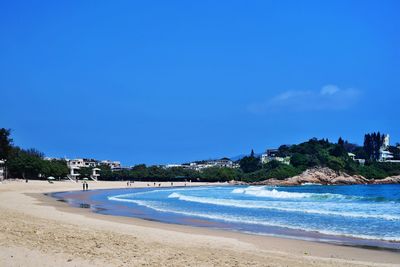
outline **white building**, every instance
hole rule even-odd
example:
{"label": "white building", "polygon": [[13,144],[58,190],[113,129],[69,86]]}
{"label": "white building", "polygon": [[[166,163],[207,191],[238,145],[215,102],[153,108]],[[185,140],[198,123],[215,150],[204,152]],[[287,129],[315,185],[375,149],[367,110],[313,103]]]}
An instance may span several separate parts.
{"label": "white building", "polygon": [[383,162],[389,162],[393,161],[393,153],[391,153],[388,149],[390,145],[390,138],[389,134],[385,135],[384,136],[384,141],[382,146],[380,149],[379,153],[379,157],[378,161]]}
{"label": "white building", "polygon": [[355,161],[356,157],[357,156],[353,153],[348,153],[348,155],[351,159]]}
{"label": "white building", "polygon": [[223,159],[215,160],[211,160],[206,162],[206,164],[212,166],[212,167],[229,168],[235,168],[238,166],[233,161],[228,158],[221,158]]}
{"label": "white building", "polygon": [[86,159],[80,158],[82,159],[75,159],[67,160],[67,163],[68,167],[73,168],[90,167],[95,167],[99,166],[99,162],[97,160],[91,159]]}
{"label": "white building", "polygon": [[168,165],[164,165],[163,167],[168,169],[169,168],[177,168],[186,167],[184,165],[180,164],[166,164]]}
{"label": "white building", "polygon": [[288,165],[290,164],[290,158],[289,156],[285,157],[279,157],[278,154],[278,149],[267,149],[266,152],[261,155],[261,163],[264,164],[274,160],[282,163]]}
{"label": "white building", "polygon": [[103,160],[101,161],[93,159],[78,158],[76,159],[64,159],[67,161],[67,165],[71,173],[67,176],[72,180],[77,180],[80,175],[79,173],[79,169],[82,168],[92,168],[92,173],[91,177],[93,180],[97,180],[100,175],[99,173],[100,169],[98,167],[102,165],[110,167],[111,170],[120,170],[122,169],[120,161]]}
{"label": "white building", "polygon": [[110,170],[117,169],[121,169],[121,165],[120,161],[112,161],[108,160],[104,160],[100,162],[100,165],[102,165],[108,166],[112,169]]}
{"label": "white building", "polygon": [[[99,166],[99,162],[97,160],[91,159],[77,158],[79,159],[70,159],[72,160],[66,159],[68,168],[69,168],[70,172],[70,175],[69,173],[68,178],[75,181],[78,180],[78,179],[80,175],[79,170],[81,168],[97,168],[95,167]],[[99,173],[93,173],[97,175]],[[97,179],[98,176],[94,177]]]}
{"label": "white building", "polygon": [[92,173],[90,177],[92,180],[97,181],[100,176],[99,171],[101,170],[98,168],[93,168],[92,171]]}
{"label": "white building", "polygon": [[357,159],[355,154],[353,153],[348,153],[348,155],[353,161],[357,162],[361,165],[364,165],[365,163],[365,159]]}
{"label": "white building", "polygon": [[164,168],[172,168],[176,167],[185,168],[197,171],[200,171],[207,168],[217,167],[218,168],[239,168],[239,164],[235,163],[231,160],[228,158],[224,158],[216,160],[200,161],[182,164],[169,164],[164,166]]}

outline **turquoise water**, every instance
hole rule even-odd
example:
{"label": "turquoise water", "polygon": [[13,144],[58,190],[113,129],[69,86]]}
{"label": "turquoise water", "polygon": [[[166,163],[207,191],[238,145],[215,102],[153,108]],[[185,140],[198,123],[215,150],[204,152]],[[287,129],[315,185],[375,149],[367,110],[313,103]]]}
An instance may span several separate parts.
{"label": "turquoise water", "polygon": [[[294,238],[309,239],[347,244],[367,245],[400,249],[400,185],[373,185],[329,186],[309,185],[308,186],[286,187],[251,186],[189,187],[175,188],[167,188],[100,190],[95,194],[91,193],[87,200],[93,210],[105,214],[137,217],[165,222],[220,228],[257,234],[285,236]],[[74,197],[69,193],[69,202],[73,202]]]}

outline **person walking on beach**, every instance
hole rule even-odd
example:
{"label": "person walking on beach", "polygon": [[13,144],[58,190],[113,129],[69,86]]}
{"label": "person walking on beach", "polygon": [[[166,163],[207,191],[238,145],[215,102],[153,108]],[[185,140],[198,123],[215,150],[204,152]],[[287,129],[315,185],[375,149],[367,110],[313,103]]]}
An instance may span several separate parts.
{"label": "person walking on beach", "polygon": [[88,183],[86,181],[85,186],[86,192],[88,189]]}
{"label": "person walking on beach", "polygon": [[83,187],[83,191],[85,191],[85,183],[84,181],[82,185]]}

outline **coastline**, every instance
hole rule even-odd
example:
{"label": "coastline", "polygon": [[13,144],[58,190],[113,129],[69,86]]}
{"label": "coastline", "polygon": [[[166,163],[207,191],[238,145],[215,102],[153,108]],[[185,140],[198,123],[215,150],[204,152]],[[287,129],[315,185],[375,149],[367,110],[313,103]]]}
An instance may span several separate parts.
{"label": "coastline", "polygon": [[249,183],[247,184],[254,185],[262,185],[285,186],[296,186],[306,184],[331,185],[357,185],[370,184],[374,185],[389,184],[400,184],[400,176],[389,176],[385,178],[381,179],[367,179],[360,175],[350,175],[341,171],[335,171],[329,168],[325,167],[314,167],[306,170],[300,174],[290,177],[283,179],[274,179],[274,178],[256,182]]}
{"label": "coastline", "polygon": [[[167,187],[160,189],[156,187],[149,188],[121,189],[101,189],[88,192],[80,191],[57,192],[48,195],[74,208],[80,208],[93,213],[102,214],[113,217],[122,217],[135,218],[148,221],[154,221],[166,224],[184,225],[199,228],[206,228],[263,236],[282,237],[288,239],[304,240],[323,243],[346,246],[392,251],[400,254],[400,242],[386,239],[373,238],[365,234],[359,237],[353,235],[349,235],[324,231],[290,228],[283,226],[258,226],[256,229],[249,225],[218,219],[216,221],[209,217],[196,216],[190,215],[174,214],[165,215],[152,209],[146,208],[146,204],[141,204],[128,207],[119,201],[115,202],[107,200],[110,195],[118,195],[133,194],[143,192],[161,192],[165,191],[170,193],[176,190],[191,190],[191,188],[181,187]],[[240,190],[237,187],[226,184],[218,188],[229,188],[228,191],[233,189]],[[205,190],[211,189],[214,186],[200,186]],[[181,197],[178,193],[177,197]],[[180,203],[180,206],[185,203]]]}
{"label": "coastline", "polygon": [[[42,181],[31,181],[27,184],[20,182],[12,182],[0,185],[1,230],[0,237],[0,266],[27,265],[31,255],[41,255],[43,260],[40,265],[51,266],[55,263],[59,266],[128,266],[134,264],[178,266],[196,265],[207,266],[219,265],[240,266],[248,265],[263,266],[267,265],[278,266],[393,266],[400,264],[400,254],[388,251],[384,251],[275,237],[250,235],[242,233],[180,225],[174,225],[140,219],[97,214],[85,209],[74,208],[43,194],[59,191],[81,190],[80,185],[67,182],[56,182],[52,185]],[[125,182],[90,182],[90,189],[126,188]],[[148,183],[134,183],[134,187],[145,186]],[[204,183],[193,183],[193,185],[204,185]]]}

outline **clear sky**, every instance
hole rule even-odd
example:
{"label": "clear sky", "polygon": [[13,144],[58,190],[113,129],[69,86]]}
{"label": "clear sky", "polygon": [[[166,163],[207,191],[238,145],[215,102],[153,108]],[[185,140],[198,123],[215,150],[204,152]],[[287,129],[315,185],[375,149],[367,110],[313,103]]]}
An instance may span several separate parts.
{"label": "clear sky", "polygon": [[336,141],[339,136],[360,144],[365,132],[378,131],[391,134],[392,142],[400,142],[400,1],[131,1],[1,1],[0,6],[0,127],[12,128],[15,143],[25,148],[35,147],[51,157],[91,157],[101,159],[121,160],[124,165],[186,162],[193,160],[233,156],[249,152],[253,148],[258,152],[283,144],[299,143],[312,137],[327,138]]}

